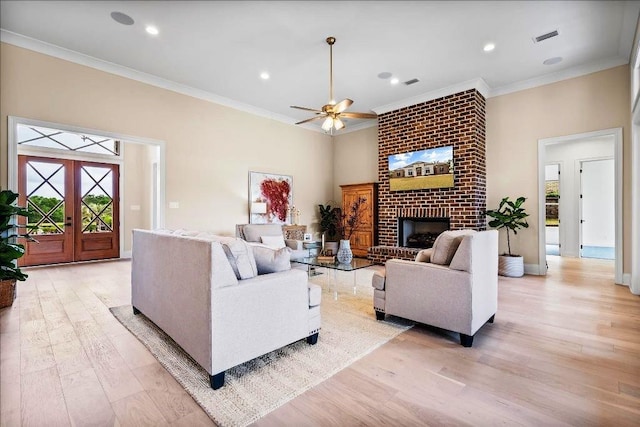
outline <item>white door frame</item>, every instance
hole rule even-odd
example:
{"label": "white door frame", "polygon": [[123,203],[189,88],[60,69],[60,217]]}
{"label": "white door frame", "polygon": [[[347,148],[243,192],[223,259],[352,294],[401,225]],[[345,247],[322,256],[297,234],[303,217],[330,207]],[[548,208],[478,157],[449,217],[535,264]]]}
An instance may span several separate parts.
{"label": "white door frame", "polygon": [[[551,165],[556,165],[558,169],[558,186],[559,190],[558,211],[558,240],[559,246],[558,250],[561,257],[564,245],[565,247],[564,235],[564,231],[562,225],[561,217],[562,211],[561,206],[562,194],[562,190],[561,177],[563,172],[564,165],[562,161],[555,161],[551,162],[546,162],[544,166]],[[546,254],[546,184],[545,186],[545,192],[544,196],[542,200],[545,205],[544,218],[545,230],[545,256]],[[546,183],[546,170],[543,176],[543,179]]]}
{"label": "white door frame", "polygon": [[558,137],[546,138],[538,140],[538,195],[539,221],[538,225],[539,231],[539,275],[546,275],[547,269],[546,259],[545,216],[545,181],[546,147],[550,145],[597,137],[614,136],[614,162],[615,184],[615,216],[616,220],[615,229],[615,284],[623,284],[623,274],[622,270],[623,260],[623,237],[622,233],[623,215],[622,201],[623,181],[622,159],[623,143],[622,128],[612,128],[603,130]]}
{"label": "white door frame", "polygon": [[[155,215],[152,224],[157,224],[159,229],[164,227],[164,211],[163,207],[165,202],[165,156],[166,150],[164,141],[93,129],[85,128],[14,116],[8,116],[8,153],[7,157],[8,189],[18,193],[18,155],[17,128],[18,124],[51,128],[76,133],[85,133],[123,141],[130,143],[150,145],[158,148],[158,168],[157,197],[156,204],[152,209]],[[124,251],[124,210],[122,206],[122,198],[124,194],[124,172],[121,167],[120,192],[120,254],[120,258],[129,258],[132,253]],[[60,150],[41,148],[35,148],[28,150],[34,154],[62,158],[76,158],[79,156],[72,152],[67,153]],[[113,156],[102,156],[98,161],[122,164],[122,158]]]}

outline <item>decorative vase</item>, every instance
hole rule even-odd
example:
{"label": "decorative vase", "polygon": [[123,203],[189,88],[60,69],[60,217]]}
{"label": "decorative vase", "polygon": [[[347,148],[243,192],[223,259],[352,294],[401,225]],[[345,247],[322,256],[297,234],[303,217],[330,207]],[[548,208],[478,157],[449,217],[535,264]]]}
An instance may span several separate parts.
{"label": "decorative vase", "polygon": [[340,264],[350,264],[353,258],[353,254],[350,247],[350,240],[340,240],[340,245],[337,254],[337,259]]}

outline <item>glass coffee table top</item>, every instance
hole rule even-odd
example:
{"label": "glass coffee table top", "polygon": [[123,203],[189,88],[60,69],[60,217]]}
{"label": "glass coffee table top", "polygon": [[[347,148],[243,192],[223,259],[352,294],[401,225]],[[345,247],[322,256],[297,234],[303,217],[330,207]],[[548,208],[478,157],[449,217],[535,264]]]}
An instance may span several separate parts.
{"label": "glass coffee table top", "polygon": [[374,263],[366,259],[359,258],[355,258],[348,264],[343,264],[336,262],[324,262],[320,261],[315,257],[306,257],[302,258],[295,258],[291,259],[292,262],[296,262],[302,264],[318,267],[322,267],[342,271],[352,271],[368,267],[374,265]]}
{"label": "glass coffee table top", "polygon": [[[351,272],[353,279],[353,293],[356,294],[356,276],[357,270],[365,268],[375,264],[367,259],[355,258],[349,264],[343,264],[336,262],[321,262],[315,257],[305,257],[303,258],[294,258],[290,260],[292,262],[304,264],[310,267],[309,275],[314,276],[318,274],[315,270],[317,268],[323,268],[327,269],[327,273],[334,272],[331,274],[327,274],[326,284],[329,289],[333,288],[334,299],[338,299],[338,280],[337,275],[338,271]],[[311,267],[313,267],[313,272],[311,271]]]}

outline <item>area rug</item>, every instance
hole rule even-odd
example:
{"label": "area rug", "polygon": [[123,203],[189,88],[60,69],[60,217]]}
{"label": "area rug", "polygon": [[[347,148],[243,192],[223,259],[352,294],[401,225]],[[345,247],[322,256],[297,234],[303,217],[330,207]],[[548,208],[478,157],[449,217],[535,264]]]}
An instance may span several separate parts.
{"label": "area rug", "polygon": [[383,322],[376,321],[372,305],[372,287],[360,285],[355,296],[348,286],[340,285],[338,300],[333,299],[333,293],[328,291],[327,284],[320,280],[323,290],[321,309],[322,317],[322,327],[317,345],[311,346],[302,340],[226,371],[224,387],[215,391],[210,388],[208,374],[170,338],[143,315],[133,316],[131,306],[114,307],[110,309],[114,316],[143,343],[158,360],[176,379],[213,420],[220,426],[246,426],[307,390],[325,380],[409,328],[412,323],[392,318]]}

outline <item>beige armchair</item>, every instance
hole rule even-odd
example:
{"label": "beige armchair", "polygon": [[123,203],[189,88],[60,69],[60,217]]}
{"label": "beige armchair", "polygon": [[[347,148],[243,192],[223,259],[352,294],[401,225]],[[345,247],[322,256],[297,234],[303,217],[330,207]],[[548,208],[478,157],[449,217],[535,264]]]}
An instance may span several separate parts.
{"label": "beige armchair", "polygon": [[493,323],[497,309],[498,255],[498,232],[494,230],[478,232],[471,230],[445,231],[436,240],[432,249],[423,250],[416,257],[415,261],[392,259],[385,263],[385,272],[375,272],[372,281],[374,292],[374,307],[377,319],[381,320],[388,314],[397,316],[459,333],[461,344],[466,347],[471,347],[475,333],[487,322]]}
{"label": "beige armchair", "polygon": [[256,244],[265,244],[264,237],[281,237],[285,247],[291,248],[291,258],[300,258],[308,256],[308,251],[303,249],[303,243],[301,240],[289,239],[285,239],[282,227],[280,224],[236,224],[236,236],[250,243]]}

